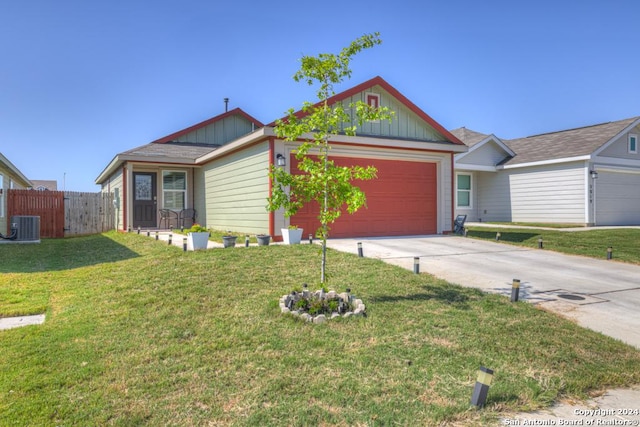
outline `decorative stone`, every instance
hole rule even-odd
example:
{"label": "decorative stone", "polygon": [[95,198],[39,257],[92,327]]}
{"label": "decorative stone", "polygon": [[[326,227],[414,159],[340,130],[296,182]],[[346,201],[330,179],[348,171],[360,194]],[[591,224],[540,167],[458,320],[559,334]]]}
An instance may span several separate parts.
{"label": "decorative stone", "polygon": [[311,315],[307,313],[302,313],[299,317],[308,322],[311,322],[313,319]]}
{"label": "decorative stone", "polygon": [[353,301],[353,305],[356,307],[361,304],[363,304],[363,301],[360,299],[356,299]]}
{"label": "decorative stone", "polygon": [[343,316],[345,318],[351,317],[353,314],[353,312],[349,311],[350,312],[346,312]]}
{"label": "decorative stone", "polygon": [[330,317],[330,319],[335,319],[333,318],[341,317],[341,315],[337,312],[333,312]]}
{"label": "decorative stone", "polygon": [[341,292],[343,293],[338,294],[339,298],[342,298],[344,302],[345,301],[349,301],[349,294],[345,292]]}
{"label": "decorative stone", "polygon": [[286,307],[281,307],[281,311],[283,314],[290,313],[290,310]]}
{"label": "decorative stone", "polygon": [[326,322],[327,319],[325,315],[321,314],[313,318],[313,323],[318,324],[320,324]]}
{"label": "decorative stone", "polygon": [[326,298],[329,299],[336,299],[338,296],[337,292],[333,290],[331,291],[330,291],[326,294]]}

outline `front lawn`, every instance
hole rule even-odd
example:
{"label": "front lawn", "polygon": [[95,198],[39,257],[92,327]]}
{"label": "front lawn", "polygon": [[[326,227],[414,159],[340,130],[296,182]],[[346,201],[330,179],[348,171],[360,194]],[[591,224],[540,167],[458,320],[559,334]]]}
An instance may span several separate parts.
{"label": "front lawn", "polygon": [[569,231],[541,230],[522,228],[507,228],[471,226],[467,228],[469,237],[496,241],[496,233],[500,233],[500,242],[513,244],[527,247],[538,248],[538,239],[543,238],[543,249],[552,250],[563,253],[603,259],[607,258],[607,248],[612,247],[613,260],[631,263],[640,264],[640,229],[623,228],[612,229]]}
{"label": "front lawn", "polygon": [[[38,245],[0,245],[0,316],[34,313],[46,308],[47,320],[43,325],[0,331],[0,425],[420,425],[488,423],[504,413],[546,406],[559,396],[585,397],[590,391],[640,383],[640,351],[524,303],[509,304],[508,298],[456,286],[375,260],[329,251],[329,275],[338,291],[348,287],[367,304],[368,317],[335,320],[321,325],[306,324],[279,313],[278,298],[306,281],[313,288],[319,273],[318,247],[309,245],[249,247],[188,252],[139,235],[113,232],[95,236],[58,240],[44,240]],[[495,370],[486,408],[478,412],[469,405],[479,366]]]}

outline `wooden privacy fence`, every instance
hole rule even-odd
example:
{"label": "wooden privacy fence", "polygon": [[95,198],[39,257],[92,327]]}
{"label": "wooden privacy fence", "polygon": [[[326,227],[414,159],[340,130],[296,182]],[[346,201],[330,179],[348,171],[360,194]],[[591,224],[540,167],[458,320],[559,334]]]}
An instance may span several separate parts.
{"label": "wooden privacy fence", "polygon": [[56,238],[99,233],[114,229],[114,218],[113,195],[109,193],[94,193],[26,190],[9,190],[7,193],[8,219],[16,215],[32,215],[40,217],[40,238]]}

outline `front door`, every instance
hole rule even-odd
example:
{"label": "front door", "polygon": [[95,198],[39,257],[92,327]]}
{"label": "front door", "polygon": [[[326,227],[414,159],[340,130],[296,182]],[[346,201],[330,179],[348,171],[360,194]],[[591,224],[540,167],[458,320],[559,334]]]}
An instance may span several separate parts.
{"label": "front door", "polygon": [[138,172],[133,174],[134,184],[133,217],[133,227],[149,228],[153,228],[157,227],[157,206],[156,183],[156,173],[142,173]]}

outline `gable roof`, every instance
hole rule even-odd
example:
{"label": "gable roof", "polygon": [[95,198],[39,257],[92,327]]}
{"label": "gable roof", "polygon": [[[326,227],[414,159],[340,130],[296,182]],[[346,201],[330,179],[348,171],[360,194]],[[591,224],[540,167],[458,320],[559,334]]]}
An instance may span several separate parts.
{"label": "gable roof", "polygon": [[257,128],[265,126],[261,122],[251,116],[238,107],[229,111],[196,124],[151,142],[154,143],[167,143],[189,133],[205,127],[213,123],[217,122],[234,115],[240,115],[250,122],[255,124]]}
{"label": "gable roof", "polygon": [[507,161],[504,165],[513,166],[528,163],[586,156],[590,155],[640,119],[640,116],[622,120],[555,132],[548,133],[504,141],[517,155]]}
{"label": "gable roof", "polygon": [[[451,143],[459,145],[464,145],[464,143],[432,118],[387,82],[381,76],[377,76],[371,79],[328,98],[327,103],[332,105],[345,100],[354,95],[376,86],[381,87],[421,119],[427,123]],[[300,110],[293,113],[298,119],[308,114]],[[276,125],[276,120],[266,125],[272,127]],[[287,115],[279,120],[286,120],[288,116]],[[319,102],[314,105],[318,106],[322,103]]]}
{"label": "gable roof", "polygon": [[488,138],[490,135],[477,132],[463,127],[449,131],[470,148]]}

